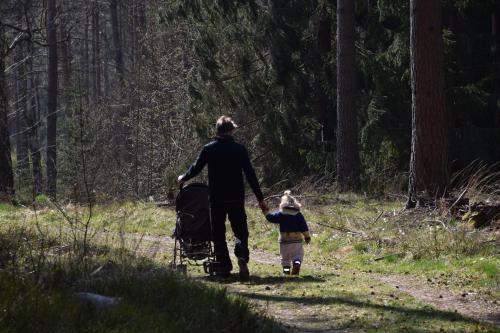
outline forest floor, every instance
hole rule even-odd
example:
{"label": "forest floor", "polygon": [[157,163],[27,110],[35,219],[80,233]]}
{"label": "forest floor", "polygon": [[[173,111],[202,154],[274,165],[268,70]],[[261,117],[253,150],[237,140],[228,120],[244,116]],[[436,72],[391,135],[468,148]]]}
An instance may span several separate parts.
{"label": "forest floor", "polygon": [[[223,285],[229,291],[249,300],[267,315],[272,317],[294,332],[362,332],[369,331],[402,332],[473,332],[477,331],[500,332],[500,302],[496,299],[480,292],[471,290],[465,291],[444,286],[438,281],[443,279],[444,274],[439,274],[435,280],[409,274],[386,274],[376,273],[371,270],[362,270],[346,267],[335,257],[331,263],[305,263],[300,276],[283,276],[279,264],[279,255],[254,248],[251,252],[251,279],[247,282],[240,282],[236,271],[230,278],[223,279],[208,277],[200,267],[189,266],[189,276],[197,280],[211,284]],[[143,247],[144,255],[173,251],[173,240],[167,237],[147,236],[136,234],[127,234],[127,236],[156,244]]]}
{"label": "forest floor", "polygon": [[[300,276],[283,276],[279,264],[277,230],[274,225],[268,224],[257,209],[248,207],[251,255],[250,269],[252,278],[247,282],[239,282],[236,272],[230,279],[214,280],[206,276],[198,266],[188,266],[188,275],[193,279],[240,296],[254,304],[256,311],[276,319],[290,332],[500,332],[500,261],[498,244],[499,234],[497,225],[481,230],[472,230],[463,222],[436,211],[402,212],[403,203],[395,201],[384,202],[353,198],[324,198],[323,202],[307,205],[304,214],[309,223],[312,234],[312,243],[305,247],[305,258]],[[160,208],[150,203],[118,203],[96,207],[90,221],[89,237],[97,244],[115,244],[134,251],[138,255],[167,266],[172,258],[173,240],[169,237],[175,222],[175,212],[170,208]],[[38,229],[61,227],[72,229],[57,210],[45,208],[35,213],[31,210],[19,210],[6,216],[11,219],[28,221],[37,216]],[[85,221],[85,207],[63,207],[70,219]]]}

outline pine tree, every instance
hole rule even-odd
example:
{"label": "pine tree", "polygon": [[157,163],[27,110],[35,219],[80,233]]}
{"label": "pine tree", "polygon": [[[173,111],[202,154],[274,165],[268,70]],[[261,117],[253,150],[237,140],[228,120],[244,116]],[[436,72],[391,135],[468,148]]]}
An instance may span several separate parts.
{"label": "pine tree", "polygon": [[337,3],[337,178],[340,191],[346,191],[357,190],[359,187],[359,164],[358,131],[356,107],[355,103],[356,93],[355,50],[355,36],[354,1],[348,0],[338,0]]}
{"label": "pine tree", "polygon": [[409,195],[407,207],[411,208],[415,206],[420,192],[432,197],[444,195],[448,181],[448,126],[445,102],[442,28],[441,23],[441,7],[439,1],[429,0],[411,0],[411,31],[410,36],[411,60],[412,100],[412,142],[409,183]]}
{"label": "pine tree", "polygon": [[8,47],[5,34],[5,30],[3,25],[0,21],[0,196],[10,196],[14,190],[14,181],[12,167],[10,148],[10,142],[7,123],[8,108],[7,89],[5,74],[5,59]]}
{"label": "pine tree", "polygon": [[47,0],[47,32],[48,54],[48,64],[47,75],[48,79],[47,98],[47,157],[46,161],[47,177],[47,186],[46,190],[48,195],[55,198],[57,191],[57,148],[56,144],[57,140],[57,108],[58,86],[58,67],[57,44],[56,22],[55,21],[57,13],[56,0]]}

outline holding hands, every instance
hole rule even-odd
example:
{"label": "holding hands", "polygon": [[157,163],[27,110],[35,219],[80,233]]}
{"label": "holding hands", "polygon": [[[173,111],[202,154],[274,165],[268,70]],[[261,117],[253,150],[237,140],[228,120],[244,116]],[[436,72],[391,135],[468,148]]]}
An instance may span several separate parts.
{"label": "holding hands", "polygon": [[259,207],[263,213],[263,214],[267,214],[269,212],[269,208],[267,204],[263,200],[258,202]]}

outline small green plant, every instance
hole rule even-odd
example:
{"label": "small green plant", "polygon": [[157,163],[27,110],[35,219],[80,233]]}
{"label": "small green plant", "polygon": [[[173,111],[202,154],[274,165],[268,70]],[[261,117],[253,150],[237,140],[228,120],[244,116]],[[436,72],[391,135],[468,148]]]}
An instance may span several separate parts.
{"label": "small green plant", "polygon": [[35,203],[43,206],[48,204],[50,200],[47,195],[43,194],[40,194],[35,197]]}
{"label": "small green plant", "polygon": [[366,253],[370,251],[368,244],[367,244],[363,242],[359,242],[361,243],[357,243],[353,245],[354,250],[358,252],[359,253]]}
{"label": "small green plant", "polygon": [[400,257],[398,256],[400,255],[395,254],[391,254],[386,256],[385,255],[384,260],[389,263],[394,263],[398,262]]}
{"label": "small green plant", "polygon": [[4,212],[8,212],[13,210],[16,208],[12,205],[7,203],[4,203],[0,202],[0,211]]}
{"label": "small green plant", "polygon": [[478,269],[483,273],[487,275],[488,277],[493,279],[498,277],[500,269],[499,268],[495,263],[487,261],[483,261],[485,262],[481,262],[478,266]]}

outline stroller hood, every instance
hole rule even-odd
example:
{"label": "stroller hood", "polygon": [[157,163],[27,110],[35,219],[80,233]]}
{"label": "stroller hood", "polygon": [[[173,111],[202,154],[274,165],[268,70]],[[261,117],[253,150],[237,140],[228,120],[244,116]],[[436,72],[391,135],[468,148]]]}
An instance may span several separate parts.
{"label": "stroller hood", "polygon": [[177,196],[176,201],[176,205],[177,219],[175,231],[175,236],[184,240],[203,241],[211,241],[211,229],[209,203],[209,195],[208,186],[200,183],[195,183],[187,186],[182,189]]}

